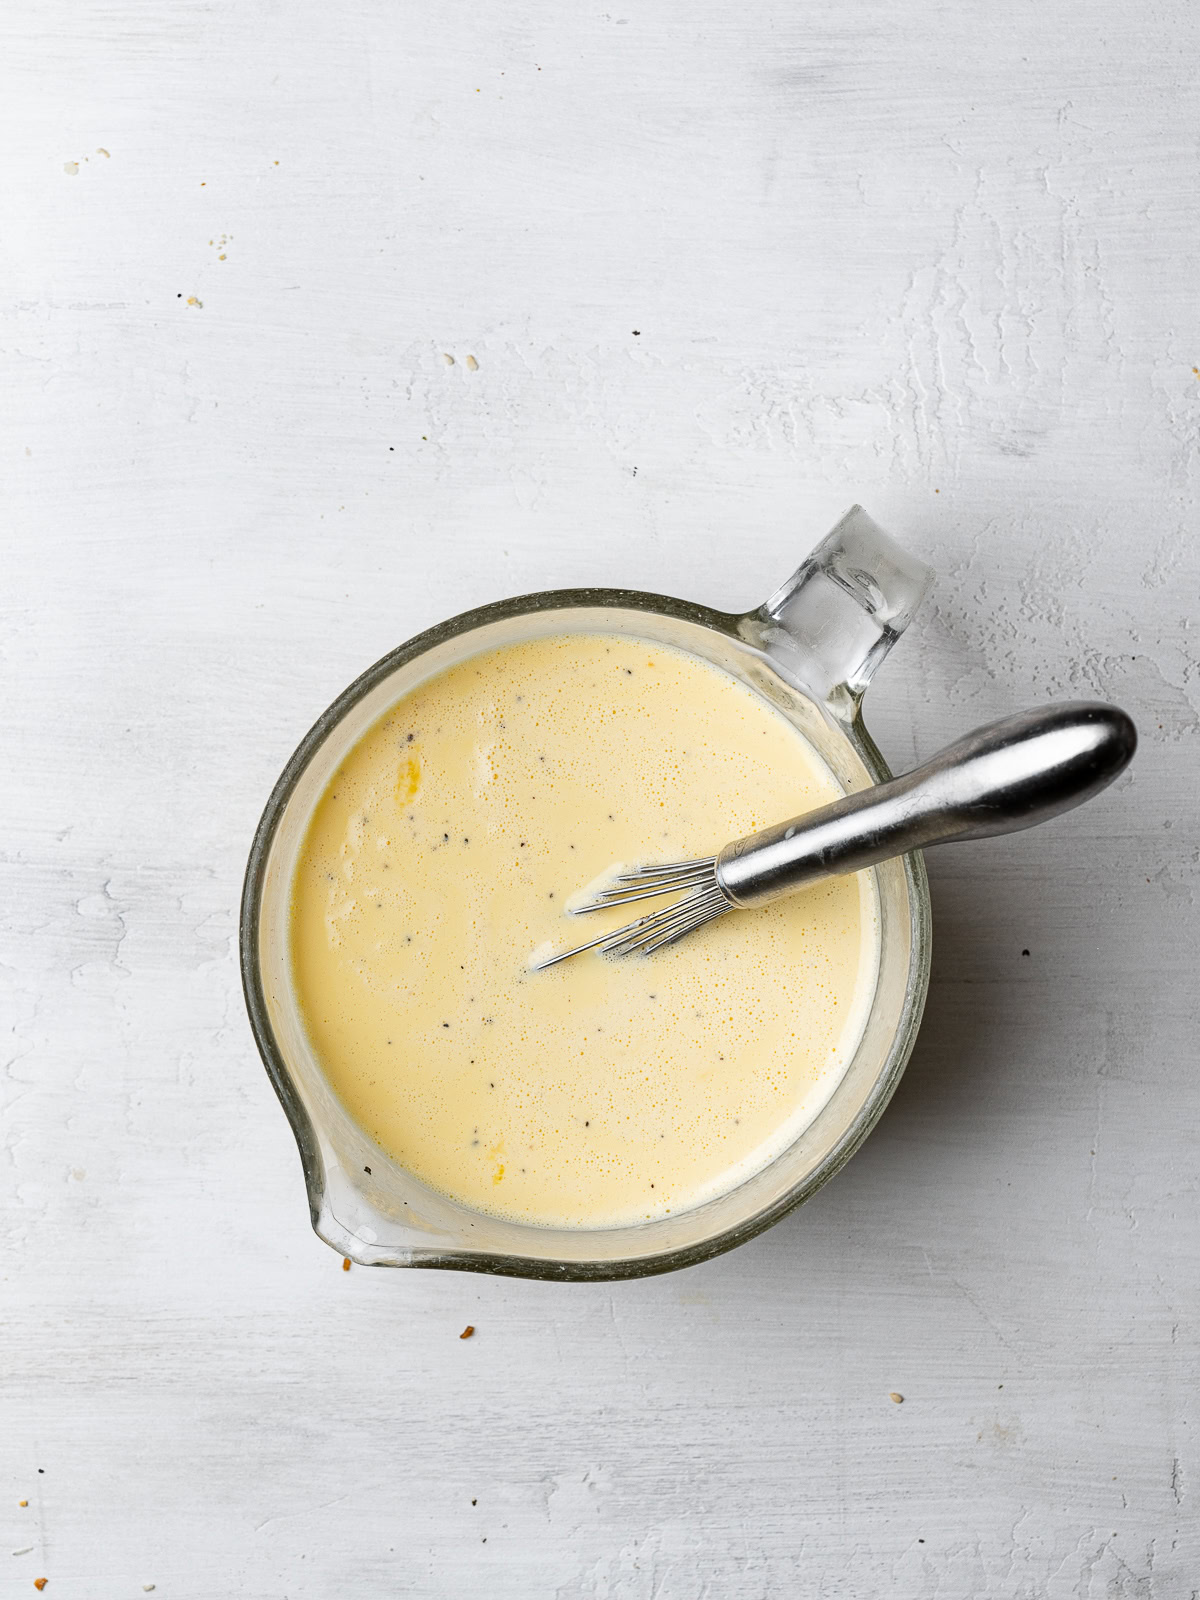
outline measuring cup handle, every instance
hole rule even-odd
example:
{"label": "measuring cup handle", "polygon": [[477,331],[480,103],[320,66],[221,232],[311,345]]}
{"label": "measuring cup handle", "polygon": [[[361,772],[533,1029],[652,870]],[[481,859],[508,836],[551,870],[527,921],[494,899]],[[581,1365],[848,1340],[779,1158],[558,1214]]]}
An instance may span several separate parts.
{"label": "measuring cup handle", "polygon": [[852,717],[875,671],[908,624],[932,582],[932,570],[898,546],[860,506],[854,506],[791,576],[746,622],[781,668],[810,694]]}

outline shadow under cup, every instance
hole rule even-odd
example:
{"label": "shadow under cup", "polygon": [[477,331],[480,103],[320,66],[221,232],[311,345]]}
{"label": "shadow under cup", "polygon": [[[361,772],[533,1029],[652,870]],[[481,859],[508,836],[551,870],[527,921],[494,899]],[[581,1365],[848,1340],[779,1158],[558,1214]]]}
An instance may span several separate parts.
{"label": "shadow under cup", "polygon": [[828,1102],[789,1148],[740,1185],[692,1210],[628,1227],[558,1230],[481,1214],[426,1186],[393,1160],[351,1120],[329,1085],[307,1039],[291,978],[289,926],[291,880],[313,810],[339,763],[376,719],[419,684],[475,654],[550,634],[622,634],[682,649],[733,675],[762,696],[804,734],[848,793],[891,777],[858,716],[859,698],[823,703],[803,692],[755,619],[731,616],[659,596],[592,590],[532,595],[482,608],[434,628],[376,663],[331,706],[295,752],[268,802],[250,854],[242,911],[242,969],[248,1009],[260,1052],[298,1141],[315,1232],[337,1251],[361,1264],[453,1268],[549,1279],[594,1281],[650,1274],[700,1262],[753,1236],[811,1196],[850,1157],[877,1121],[901,1076],[919,1025],[929,967],[929,904],[923,864],[914,854],[877,865],[880,964],[874,1000],[857,1050]]}

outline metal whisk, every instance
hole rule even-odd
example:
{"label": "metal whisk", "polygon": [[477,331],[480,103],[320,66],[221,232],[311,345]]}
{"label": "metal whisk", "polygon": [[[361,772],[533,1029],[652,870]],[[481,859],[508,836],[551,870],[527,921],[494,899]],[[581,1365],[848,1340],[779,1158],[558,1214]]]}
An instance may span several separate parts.
{"label": "metal whisk", "polygon": [[1102,703],[1074,702],[1016,714],[967,734],[909,774],[847,796],[825,807],[734,841],[712,857],[647,867],[620,875],[589,903],[571,909],[576,915],[668,894],[679,895],[674,903],[623,927],[536,963],[538,971],[592,948],[616,956],[657,951],[729,911],[761,906],[821,879],[857,871],[894,856],[942,842],[981,838],[1020,830],[1045,821],[1090,799],[1115,779],[1133,757],[1137,741],[1136,727],[1124,711]]}

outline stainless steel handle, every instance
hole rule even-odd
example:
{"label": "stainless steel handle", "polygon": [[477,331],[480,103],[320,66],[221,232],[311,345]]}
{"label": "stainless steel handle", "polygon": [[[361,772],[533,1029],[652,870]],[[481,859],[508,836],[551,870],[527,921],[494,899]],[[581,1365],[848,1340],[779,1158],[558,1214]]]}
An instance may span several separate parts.
{"label": "stainless steel handle", "polygon": [[759,906],[819,878],[853,872],[900,854],[939,843],[1002,834],[1036,825],[1086,801],[1112,782],[1131,760],[1137,745],[1136,727],[1125,711],[1099,702],[1073,702],[1014,715],[979,729],[952,743],[915,771],[729,844],[717,857],[716,877],[727,898],[738,907]]}

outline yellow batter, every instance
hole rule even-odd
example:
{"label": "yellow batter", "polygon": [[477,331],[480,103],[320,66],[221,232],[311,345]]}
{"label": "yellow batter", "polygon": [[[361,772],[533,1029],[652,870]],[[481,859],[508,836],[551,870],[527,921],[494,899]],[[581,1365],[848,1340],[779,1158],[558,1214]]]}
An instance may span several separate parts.
{"label": "yellow batter", "polygon": [[771,706],[732,677],[681,651],[618,636],[556,635],[480,654],[418,688],[378,721],[347,756],[317,805],[296,869],[291,899],[294,984],[313,1048],[347,1110],[391,1156],[426,1183],[473,1208],[532,1223],[581,1227],[617,1226],[689,1208],[736,1185],[788,1145],[826,1101],[856,1045],[875,988],[878,920],[872,874],[833,879],[764,910],[729,914],[667,951],[618,962],[590,952],[539,973],[530,969],[530,952],[550,941],[558,949],[631,919],[630,908],[575,919],[564,904],[612,865],[707,856],[734,837],[837,798],[840,790],[811,747]]}

